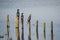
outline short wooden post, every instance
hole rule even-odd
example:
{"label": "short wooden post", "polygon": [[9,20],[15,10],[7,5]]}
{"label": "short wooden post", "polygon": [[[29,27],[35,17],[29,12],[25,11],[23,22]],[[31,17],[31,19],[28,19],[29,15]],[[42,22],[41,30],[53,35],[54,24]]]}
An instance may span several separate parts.
{"label": "short wooden post", "polygon": [[10,26],[9,21],[9,15],[7,15],[7,40],[9,40],[9,30]]}
{"label": "short wooden post", "polygon": [[53,40],[53,21],[51,21],[51,40]]}
{"label": "short wooden post", "polygon": [[36,22],[36,36],[37,40],[38,40],[39,36],[38,38],[38,19]]}
{"label": "short wooden post", "polygon": [[17,9],[17,13],[16,20],[16,34],[17,40],[20,40],[20,36],[19,29],[19,15],[20,17],[19,9]]}
{"label": "short wooden post", "polygon": [[46,40],[46,22],[44,22],[44,40]]}
{"label": "short wooden post", "polygon": [[24,40],[24,16],[22,12],[21,16],[21,20],[22,26],[22,40]]}
{"label": "short wooden post", "polygon": [[31,13],[28,18],[28,19],[29,31],[28,40],[31,40]]}

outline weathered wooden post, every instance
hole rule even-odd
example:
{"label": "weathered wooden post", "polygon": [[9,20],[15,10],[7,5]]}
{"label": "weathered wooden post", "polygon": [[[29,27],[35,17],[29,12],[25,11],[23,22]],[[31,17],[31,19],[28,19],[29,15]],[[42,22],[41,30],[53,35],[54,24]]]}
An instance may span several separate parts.
{"label": "weathered wooden post", "polygon": [[46,40],[46,22],[44,22],[44,40]]}
{"label": "weathered wooden post", "polygon": [[53,21],[51,21],[51,40],[53,40]]}
{"label": "weathered wooden post", "polygon": [[28,18],[28,19],[29,31],[28,40],[31,40],[31,13]]}
{"label": "weathered wooden post", "polygon": [[22,26],[22,40],[24,40],[24,16],[22,12],[21,16],[21,20]]}
{"label": "weathered wooden post", "polygon": [[20,40],[20,36],[19,29],[19,15],[20,17],[19,9],[17,9],[17,13],[16,20],[16,34],[17,40]]}
{"label": "weathered wooden post", "polygon": [[9,40],[9,30],[10,26],[9,21],[9,15],[7,15],[7,40]]}
{"label": "weathered wooden post", "polygon": [[36,36],[37,40],[38,40],[39,36],[38,38],[38,19],[36,22]]}

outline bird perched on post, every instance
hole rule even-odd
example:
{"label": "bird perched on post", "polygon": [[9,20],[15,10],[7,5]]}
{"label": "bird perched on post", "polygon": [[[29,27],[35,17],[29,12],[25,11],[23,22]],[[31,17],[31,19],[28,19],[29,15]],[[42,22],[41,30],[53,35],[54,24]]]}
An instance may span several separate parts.
{"label": "bird perched on post", "polygon": [[17,17],[19,17],[20,16],[19,9],[17,9]]}
{"label": "bird perched on post", "polygon": [[28,18],[28,22],[30,22],[31,18],[31,13]]}

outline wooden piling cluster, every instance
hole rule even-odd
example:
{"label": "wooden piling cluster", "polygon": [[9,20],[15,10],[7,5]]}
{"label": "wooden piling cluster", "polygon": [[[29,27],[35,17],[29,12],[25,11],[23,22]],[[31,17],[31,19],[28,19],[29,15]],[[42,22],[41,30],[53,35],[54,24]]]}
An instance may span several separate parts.
{"label": "wooden piling cluster", "polygon": [[[19,18],[20,16],[19,9],[17,9],[16,20],[16,36],[17,40],[20,40],[20,36],[19,27]],[[28,40],[31,40],[31,14],[30,14],[27,21],[28,21],[28,26],[29,28],[28,27],[29,31]],[[22,32],[21,39],[24,40],[24,16],[22,12],[21,14],[21,20],[22,28]],[[9,30],[10,26],[9,21],[9,15],[7,15],[7,40],[9,40]],[[38,19],[36,22],[36,40],[39,40],[38,29]],[[46,40],[46,22],[43,23],[44,28],[43,33],[44,31],[44,40]],[[51,21],[51,40],[53,40],[53,21]]]}

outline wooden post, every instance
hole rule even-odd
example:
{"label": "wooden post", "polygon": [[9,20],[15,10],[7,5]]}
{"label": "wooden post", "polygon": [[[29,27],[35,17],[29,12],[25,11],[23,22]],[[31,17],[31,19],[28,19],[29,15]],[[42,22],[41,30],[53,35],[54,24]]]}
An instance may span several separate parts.
{"label": "wooden post", "polygon": [[9,40],[9,30],[10,26],[9,21],[9,15],[7,15],[7,40]]}
{"label": "wooden post", "polygon": [[22,40],[24,40],[24,16],[22,12],[21,16],[21,20],[22,26]]}
{"label": "wooden post", "polygon": [[46,22],[44,22],[44,40],[46,40]]}
{"label": "wooden post", "polygon": [[17,13],[16,20],[16,34],[17,40],[20,40],[20,36],[19,29],[19,15],[20,17],[19,9],[17,9]]}
{"label": "wooden post", "polygon": [[28,19],[29,31],[28,40],[31,40],[31,13],[28,18]]}
{"label": "wooden post", "polygon": [[53,21],[51,21],[51,40],[53,40]]}
{"label": "wooden post", "polygon": [[36,36],[37,40],[38,40],[39,36],[38,38],[38,19],[36,22]]}

